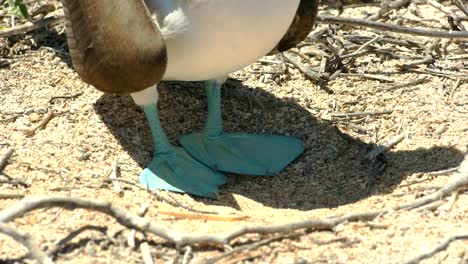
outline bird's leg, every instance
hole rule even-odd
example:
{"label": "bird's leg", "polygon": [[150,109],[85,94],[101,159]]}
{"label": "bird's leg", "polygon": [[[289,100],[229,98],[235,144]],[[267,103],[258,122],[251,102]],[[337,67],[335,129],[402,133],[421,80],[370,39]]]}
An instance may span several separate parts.
{"label": "bird's leg", "polygon": [[152,140],[153,144],[153,155],[171,155],[175,153],[174,148],[170,143],[165,133],[164,132],[160,123],[159,114],[158,108],[156,104],[151,104],[143,106],[143,108],[147,121],[151,131]]}
{"label": "bird's leg", "polygon": [[205,85],[206,92],[207,96],[207,100],[208,110],[207,119],[204,130],[205,135],[209,137],[213,137],[220,136],[223,132],[223,126],[221,104],[221,87],[222,83],[218,81],[207,81]]}
{"label": "bird's leg", "polygon": [[143,107],[151,132],[153,144],[153,156],[152,160],[146,169],[140,174],[140,183],[146,186],[150,189],[160,189],[178,192],[185,192],[201,196],[216,198],[217,191],[217,187],[225,182],[225,175],[214,171],[192,158],[184,149],[172,146],[163,130],[160,122],[157,104],[157,87],[154,86],[140,92],[132,94],[134,101]]}
{"label": "bird's leg", "polygon": [[232,134],[223,132],[221,107],[221,81],[206,81],[206,89],[208,100],[208,115],[205,127],[201,132],[183,136],[179,140],[185,150],[199,161],[207,166],[220,171],[252,175],[273,175],[279,172],[302,153],[303,149],[303,143],[299,140],[295,138],[272,135],[264,135],[241,133]]}

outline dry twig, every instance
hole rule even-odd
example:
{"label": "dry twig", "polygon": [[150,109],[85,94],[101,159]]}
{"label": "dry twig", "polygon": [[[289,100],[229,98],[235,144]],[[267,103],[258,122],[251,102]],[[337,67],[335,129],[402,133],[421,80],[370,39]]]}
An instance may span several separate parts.
{"label": "dry twig", "polygon": [[347,113],[343,113],[331,114],[331,117],[336,118],[344,118],[355,117],[372,116],[381,115],[392,114],[393,112],[393,110],[383,110],[385,111],[367,112],[361,112]]}
{"label": "dry twig", "polygon": [[445,249],[453,242],[457,240],[468,239],[468,233],[463,233],[465,234],[460,234],[449,237],[441,242],[441,243],[428,251],[423,253],[422,254],[417,256],[406,262],[404,263],[409,264],[415,264],[419,263],[423,260],[433,256],[439,252]]}
{"label": "dry twig", "polygon": [[61,249],[69,242],[81,234],[86,231],[96,231],[101,233],[106,234],[107,231],[107,227],[98,226],[94,225],[87,225],[79,228],[69,233],[68,235],[52,244],[47,251],[47,256],[52,256],[60,252]]}
{"label": "dry twig", "polygon": [[185,250],[185,252],[182,260],[182,264],[188,264],[190,261],[192,252],[192,248],[189,246],[187,246]]}
{"label": "dry twig", "polygon": [[426,82],[431,78],[424,76],[422,77],[417,79],[409,82],[392,86],[379,89],[379,91],[389,91],[396,90],[402,88],[406,88],[406,87],[418,85]]}
{"label": "dry twig", "polygon": [[286,235],[282,234],[276,235],[272,237],[261,240],[257,242],[238,247],[223,254],[217,256],[210,259],[206,260],[205,264],[214,264],[228,257],[241,253],[243,253],[254,250],[262,246],[267,245],[275,241],[281,240],[286,238],[290,238],[299,236],[301,234],[295,233],[291,233],[293,234]]}
{"label": "dry twig", "polygon": [[248,216],[228,216],[218,215],[208,214],[204,214],[185,212],[163,211],[158,211],[158,213],[163,215],[175,217],[175,218],[186,219],[200,220],[209,221],[229,221],[227,222],[236,221],[240,221],[245,220],[249,218]]}
{"label": "dry twig", "polygon": [[317,73],[311,70],[300,62],[299,60],[295,58],[287,52],[283,52],[283,56],[286,60],[292,64],[309,79],[319,84],[319,85],[323,84],[325,80],[326,74],[323,74]]}
{"label": "dry twig", "polygon": [[149,246],[150,245],[146,242],[140,244],[140,250],[142,254],[143,258],[143,262],[146,264],[152,264],[154,263],[153,260]]}
{"label": "dry twig", "polygon": [[466,188],[468,185],[468,155],[466,155],[464,160],[460,166],[460,170],[459,174],[452,178],[447,184],[437,191],[429,195],[423,197],[405,205],[398,207],[404,209],[408,209],[408,210],[416,208],[439,200],[445,197],[462,188]]}
{"label": "dry twig", "polygon": [[53,263],[51,259],[46,256],[39,248],[36,244],[31,238],[29,234],[25,233],[22,232],[0,221],[0,233],[2,233],[12,238],[16,241],[18,242],[28,249],[29,253],[29,255],[40,263],[47,264]]}
{"label": "dry twig", "polygon": [[27,33],[34,30],[41,28],[46,27],[52,24],[57,23],[63,20],[63,16],[59,17],[50,17],[37,21],[32,22],[28,22],[22,25],[20,25],[1,31],[0,32],[0,38],[12,36]]}
{"label": "dry twig", "polygon": [[381,7],[378,12],[368,18],[369,20],[373,20],[374,21],[379,19],[391,11],[397,9],[399,9],[410,4],[413,1],[409,0],[398,0],[394,1],[383,1],[382,0]]}
{"label": "dry twig", "polygon": [[0,199],[15,199],[24,198],[25,196],[24,194],[16,193],[0,193]]}
{"label": "dry twig", "polygon": [[365,43],[361,46],[355,51],[349,54],[343,55],[339,57],[342,59],[344,59],[360,55],[363,51],[365,53],[368,51],[364,50],[364,49],[368,47],[374,43],[379,41],[379,40],[383,38],[383,36],[379,35],[377,36]]}
{"label": "dry twig", "polygon": [[54,102],[55,100],[62,99],[73,99],[77,98],[82,95],[83,95],[83,92],[80,92],[73,95],[65,96],[55,96],[50,98],[49,101],[50,104]]}
{"label": "dry twig", "polygon": [[447,169],[438,171],[429,172],[425,173],[429,176],[437,176],[446,175],[457,171],[460,170],[460,166],[458,166],[456,167]]}
{"label": "dry twig", "polygon": [[[136,231],[135,229],[131,229],[128,235],[127,239],[127,243],[131,248],[135,248],[136,246],[135,238],[136,236]],[[138,216],[143,217],[147,212],[149,208],[149,204],[148,203],[144,203],[146,204],[141,205],[140,210],[139,208]]]}
{"label": "dry twig", "polygon": [[453,3],[468,17],[468,7],[464,5],[462,1],[460,0],[452,0]]}
{"label": "dry twig", "polygon": [[121,187],[119,179],[120,173],[120,169],[117,160],[115,160],[112,166],[111,172],[110,175],[110,180],[112,181],[114,190],[117,193],[121,196],[123,195],[123,191]]}
{"label": "dry twig", "polygon": [[358,19],[338,17],[330,16],[320,15],[316,18],[318,23],[333,24],[338,24],[354,26],[360,26],[389,32],[407,34],[420,36],[427,37],[437,38],[458,39],[468,39],[468,31],[444,31],[424,29],[406,27],[377,22]]}
{"label": "dry twig", "polygon": [[49,111],[45,117],[34,127],[30,129],[26,130],[25,129],[25,134],[29,136],[30,136],[34,135],[36,131],[40,129],[44,129],[46,126],[55,115],[53,111],[51,110],[49,110]]}
{"label": "dry twig", "polygon": [[341,73],[338,75],[343,76],[358,77],[362,77],[375,80],[386,82],[394,82],[394,79],[389,78],[385,76],[373,74],[359,73]]}
{"label": "dry twig", "polygon": [[405,134],[401,134],[389,140],[385,145],[377,147],[368,153],[366,156],[369,160],[371,160],[375,159],[375,157],[384,152],[390,149],[400,142],[404,139],[406,135]]}

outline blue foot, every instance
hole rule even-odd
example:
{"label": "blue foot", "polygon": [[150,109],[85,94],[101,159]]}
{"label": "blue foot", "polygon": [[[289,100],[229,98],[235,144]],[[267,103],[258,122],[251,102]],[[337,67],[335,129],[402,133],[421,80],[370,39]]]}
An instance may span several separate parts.
{"label": "blue foot", "polygon": [[188,193],[203,197],[216,198],[219,186],[225,183],[226,179],[224,175],[209,168],[200,163],[195,160],[181,148],[173,148],[174,152],[166,154],[157,154],[145,170],[140,174],[139,182],[150,189],[159,189],[177,192]]}
{"label": "blue foot", "polygon": [[144,109],[152,135],[154,152],[152,161],[148,166],[141,174],[139,180],[141,184],[150,189],[160,189],[178,192],[183,192],[205,197],[216,198],[218,190],[218,186],[224,184],[226,180],[224,175],[205,166],[194,159],[182,148],[172,146],[168,140],[161,126],[156,104],[144,105]]}
{"label": "blue foot", "polygon": [[245,134],[246,133],[232,134],[224,133],[222,125],[221,104],[221,83],[217,81],[207,81],[206,86],[208,105],[208,115],[206,124],[202,132],[183,136],[179,140],[185,150],[196,159],[207,166],[216,170],[241,174],[256,175],[273,175],[279,172],[300,155],[304,151],[303,142],[295,138],[281,136],[269,135]]}
{"label": "blue foot", "polygon": [[287,137],[283,136],[248,134],[243,133],[235,134],[222,133],[216,136],[209,136],[204,133],[196,133],[182,136],[179,140],[184,149],[191,155],[200,162],[211,168],[221,171],[240,174],[255,175],[274,175],[282,170],[302,153],[304,149],[303,142],[295,138]]}

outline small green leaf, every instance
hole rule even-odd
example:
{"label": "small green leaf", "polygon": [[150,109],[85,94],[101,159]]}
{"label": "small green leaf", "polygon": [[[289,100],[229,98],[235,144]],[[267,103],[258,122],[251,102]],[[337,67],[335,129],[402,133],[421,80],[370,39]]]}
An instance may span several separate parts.
{"label": "small green leaf", "polygon": [[21,1],[23,0],[8,0],[9,12],[24,19],[28,18],[29,15],[28,14],[27,6]]}
{"label": "small green leaf", "polygon": [[21,18],[26,19],[29,17],[28,13],[27,6],[23,4],[21,4],[17,6],[17,10],[16,14],[21,17]]}

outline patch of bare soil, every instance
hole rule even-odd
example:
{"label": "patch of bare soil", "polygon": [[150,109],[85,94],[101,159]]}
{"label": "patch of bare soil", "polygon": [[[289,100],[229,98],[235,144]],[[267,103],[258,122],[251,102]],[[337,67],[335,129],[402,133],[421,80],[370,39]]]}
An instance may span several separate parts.
{"label": "patch of bare soil", "polygon": [[[223,112],[226,130],[289,135],[305,140],[306,152],[275,177],[257,177],[230,175],[228,183],[221,188],[218,199],[212,200],[181,194],[157,192],[157,197],[138,187],[137,177],[152,156],[150,133],[142,111],[126,96],[105,95],[82,82],[72,68],[63,27],[60,23],[45,29],[40,29],[27,34],[0,39],[0,156],[15,149],[0,175],[0,210],[14,205],[23,196],[75,197],[106,201],[137,214],[143,206],[148,205],[145,219],[179,232],[191,234],[215,234],[229,231],[244,225],[268,226],[341,215],[381,210],[414,201],[432,194],[457,176],[456,168],[462,161],[468,145],[468,57],[466,40],[442,40],[334,25],[319,24],[310,37],[283,59],[278,55],[264,58],[259,62],[231,75],[223,90]],[[128,237],[133,232],[108,215],[90,210],[55,207],[33,211],[7,224],[29,234],[33,240],[58,263],[143,263],[141,245],[148,248],[155,263],[201,263],[235,249],[218,262],[225,263],[402,263],[431,250],[449,237],[468,233],[468,192],[462,188],[428,206],[411,210],[391,210],[369,220],[350,220],[322,230],[302,229],[280,234],[245,235],[235,239],[225,246],[196,246],[176,248],[173,243],[151,234],[136,233],[135,247],[129,246]],[[171,141],[177,145],[177,136],[202,129],[206,115],[206,100],[201,83],[168,82],[160,85],[160,110],[162,123]],[[408,8],[395,9],[381,21],[448,31],[447,14],[430,5],[413,5]],[[447,247],[425,259],[421,263],[468,263],[468,239],[452,241]],[[0,234],[0,263],[24,262],[27,250],[8,236]],[[366,5],[345,7],[343,17],[363,18],[380,10],[379,5]],[[192,209],[218,213],[220,217],[249,216],[242,220],[225,219],[221,221],[208,219],[176,205],[174,201]],[[122,191],[117,193],[108,178],[115,160],[119,165]],[[52,1],[37,1],[30,8],[46,3],[52,3],[58,10],[47,16],[62,14],[60,3]],[[309,77],[292,64],[291,60],[303,68],[315,71],[320,78]],[[446,8],[459,17],[466,17],[455,5],[444,3]],[[376,154],[375,150],[394,140],[394,146]],[[324,8],[320,14],[338,14],[334,9]],[[7,28],[10,17],[0,14]],[[366,51],[346,58],[347,53]],[[460,22],[466,29],[468,23]]]}

